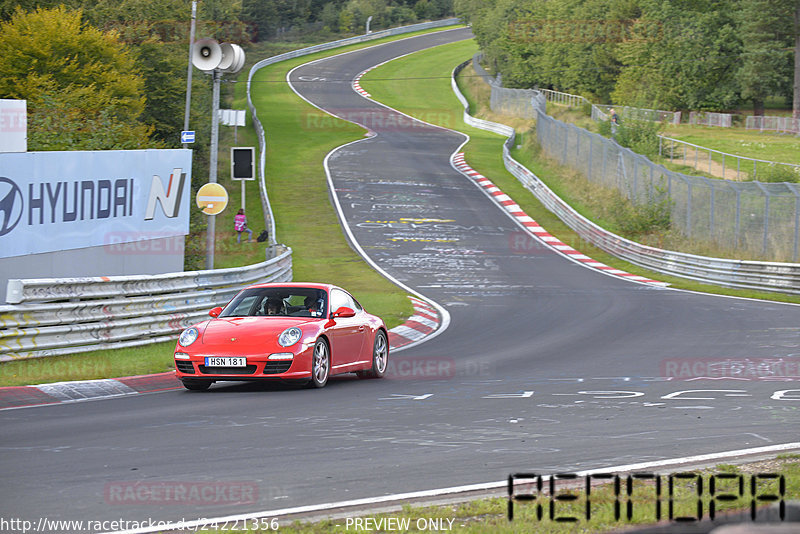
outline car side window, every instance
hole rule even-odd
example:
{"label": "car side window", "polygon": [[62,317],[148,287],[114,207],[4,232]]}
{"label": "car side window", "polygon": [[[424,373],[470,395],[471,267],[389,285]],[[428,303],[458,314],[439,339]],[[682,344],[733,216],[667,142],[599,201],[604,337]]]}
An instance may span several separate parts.
{"label": "car side window", "polygon": [[334,312],[343,306],[348,306],[348,300],[347,296],[344,292],[340,290],[335,289],[331,291],[330,298],[330,308],[331,312]]}
{"label": "car side window", "polygon": [[363,308],[355,299],[355,298],[348,294],[349,300],[350,300],[352,305],[350,306],[353,310],[357,312],[362,310]]}
{"label": "car side window", "polygon": [[350,295],[344,291],[340,290],[332,290],[331,295],[331,311],[335,311],[343,306],[348,307],[357,312],[363,309],[359,303]]}

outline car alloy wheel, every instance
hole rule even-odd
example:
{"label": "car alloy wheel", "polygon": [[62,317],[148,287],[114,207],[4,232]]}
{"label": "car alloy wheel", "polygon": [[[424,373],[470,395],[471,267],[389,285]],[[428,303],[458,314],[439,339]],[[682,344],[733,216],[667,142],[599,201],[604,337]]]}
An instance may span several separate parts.
{"label": "car alloy wheel", "polygon": [[312,360],[312,379],[311,384],[317,388],[321,388],[325,386],[328,380],[330,369],[330,353],[327,343],[324,339],[320,339],[315,342]]}
{"label": "car alloy wheel", "polygon": [[358,376],[362,378],[380,378],[384,376],[387,367],[389,348],[386,335],[381,329],[376,332],[373,348],[372,368],[367,371],[359,372]]}

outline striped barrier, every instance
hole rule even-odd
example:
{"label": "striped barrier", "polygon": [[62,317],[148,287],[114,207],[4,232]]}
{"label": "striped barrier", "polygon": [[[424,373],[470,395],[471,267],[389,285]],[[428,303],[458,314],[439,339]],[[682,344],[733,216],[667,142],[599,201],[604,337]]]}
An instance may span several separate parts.
{"label": "striped barrier", "polygon": [[54,279],[9,280],[8,295],[18,304],[0,307],[0,362],[58,355],[72,354],[107,348],[119,348],[143,345],[172,340],[185,328],[203,319],[210,308],[226,304],[243,286],[260,282],[286,282],[292,279],[292,250],[283,246],[276,257],[258,264],[237,268],[163,274],[146,277],[125,276]]}

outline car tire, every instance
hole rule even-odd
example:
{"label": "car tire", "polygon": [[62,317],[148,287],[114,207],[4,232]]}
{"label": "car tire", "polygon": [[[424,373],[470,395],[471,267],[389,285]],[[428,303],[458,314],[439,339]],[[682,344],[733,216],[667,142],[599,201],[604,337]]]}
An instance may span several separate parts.
{"label": "car tire", "polygon": [[370,370],[359,372],[358,375],[361,378],[380,378],[384,376],[387,368],[389,352],[389,347],[386,335],[382,330],[378,330],[375,336],[375,340],[373,346],[372,367]]}
{"label": "car tire", "polygon": [[187,390],[196,391],[203,391],[208,389],[213,381],[207,380],[182,380],[182,384]]}
{"label": "car tire", "polygon": [[311,380],[308,387],[323,388],[327,384],[330,373],[330,369],[331,363],[329,346],[325,339],[318,339],[314,346],[311,365]]}

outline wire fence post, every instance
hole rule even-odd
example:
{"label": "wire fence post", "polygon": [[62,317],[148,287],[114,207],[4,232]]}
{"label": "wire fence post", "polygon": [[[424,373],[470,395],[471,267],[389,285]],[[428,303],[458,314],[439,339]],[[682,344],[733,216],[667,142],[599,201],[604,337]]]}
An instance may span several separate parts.
{"label": "wire fence post", "polygon": [[787,184],[788,187],[795,196],[795,212],[794,231],[793,254],[794,263],[798,261],[798,250],[800,238],[800,195],[795,184]]}
{"label": "wire fence post", "polygon": [[692,197],[693,189],[692,185],[690,181],[686,180],[687,188],[687,218],[686,222],[687,232],[687,238],[691,238],[692,232]]}

